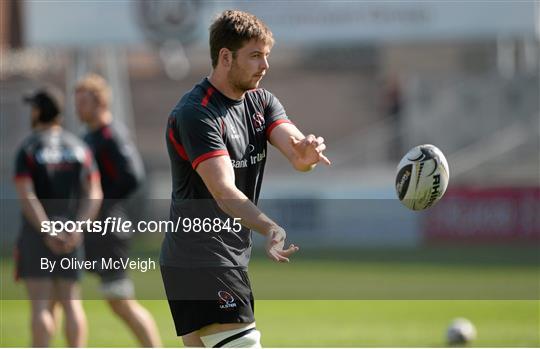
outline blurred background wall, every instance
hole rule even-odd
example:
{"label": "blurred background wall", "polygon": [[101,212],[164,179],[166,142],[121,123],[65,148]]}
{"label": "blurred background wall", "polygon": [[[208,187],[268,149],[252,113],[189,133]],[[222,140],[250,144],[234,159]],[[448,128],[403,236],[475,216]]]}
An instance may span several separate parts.
{"label": "blurred background wall", "polygon": [[[428,243],[479,241],[483,243],[536,241],[540,238],[539,79],[539,5],[536,1],[479,2],[247,2],[149,1],[71,2],[8,0],[0,2],[1,74],[0,100],[1,122],[1,182],[3,251],[9,249],[17,233],[19,216],[12,180],[14,152],[29,130],[29,109],[22,104],[20,95],[46,82],[61,85],[67,96],[65,126],[77,134],[82,132],[73,107],[73,87],[78,78],[92,70],[106,76],[113,89],[115,121],[128,126],[145,162],[148,180],[133,204],[136,217],[167,219],[170,193],[170,176],[163,129],[169,112],[183,94],[210,72],[207,29],[214,15],[227,7],[247,10],[267,21],[277,41],[270,58],[271,67],[261,86],[275,93],[301,131],[325,136],[332,167],[319,166],[312,174],[295,173],[275,150],[269,153],[261,205],[303,243],[312,246],[417,246]],[[395,198],[393,181],[397,162],[410,147],[425,143],[435,144],[448,156],[451,178],[448,194],[436,207],[422,214],[405,210]],[[488,224],[496,219],[498,230]]]}

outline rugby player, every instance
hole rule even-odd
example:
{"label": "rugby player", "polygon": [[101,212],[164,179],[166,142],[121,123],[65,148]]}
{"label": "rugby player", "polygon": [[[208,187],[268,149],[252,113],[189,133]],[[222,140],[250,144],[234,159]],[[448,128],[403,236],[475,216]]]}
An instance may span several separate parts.
{"label": "rugby player", "polygon": [[[274,42],[271,31],[260,19],[248,13],[230,10],[223,12],[210,26],[210,52],[212,64],[211,74],[183,96],[167,118],[166,139],[172,174],[171,220],[183,219],[181,231],[167,232],[162,245],[160,261],[163,281],[177,334],[186,346],[227,347],[260,347],[260,334],[255,327],[253,296],[247,271],[252,246],[251,229],[267,237],[266,253],[275,262],[286,262],[299,248],[292,244],[285,248],[286,231],[259,210],[256,205],[261,187],[267,152],[267,142],[279,149],[297,171],[310,171],[320,162],[330,165],[330,161],[323,154],[325,147],[323,138],[312,135],[304,136],[288,118],[282,105],[274,95],[257,87],[269,68],[268,57]],[[222,229],[216,229],[216,217],[222,222]],[[238,219],[242,229],[235,228]],[[201,220],[212,223],[200,225]]]}
{"label": "rugby player", "polygon": [[[47,347],[55,331],[56,324],[51,304],[55,298],[62,306],[65,319],[65,333],[68,347],[81,347],[86,345],[87,337],[87,326],[79,288],[80,269],[62,268],[61,263],[62,258],[82,258],[82,232],[50,234],[42,230],[42,223],[47,221],[86,220],[95,218],[99,210],[102,194],[99,176],[92,154],[84,142],[62,128],[61,123],[62,95],[56,88],[50,86],[41,89],[24,99],[31,105],[31,118],[32,132],[23,142],[16,155],[15,185],[22,211],[22,226],[16,249],[16,277],[24,281],[31,304],[31,321],[32,347]],[[55,262],[55,267],[51,269],[42,267],[43,258],[50,264]]]}
{"label": "rugby player", "polygon": [[[79,118],[87,127],[88,131],[84,138],[94,155],[100,172],[104,198],[103,206],[99,215],[100,220],[105,221],[108,217],[127,218],[123,201],[135,191],[144,178],[144,170],[139,153],[123,129],[112,124],[112,114],[109,109],[111,98],[111,90],[104,78],[96,74],[88,74],[78,81],[75,90],[75,103]],[[133,283],[124,269],[98,269],[96,271],[101,280],[101,291],[114,313],[127,324],[142,346],[149,347],[161,347],[161,340],[153,317],[135,298]],[[132,236],[131,232],[115,232],[104,234],[85,234],[84,241],[86,260],[99,262],[95,264],[100,267],[102,258],[118,261],[129,257],[129,243]]]}

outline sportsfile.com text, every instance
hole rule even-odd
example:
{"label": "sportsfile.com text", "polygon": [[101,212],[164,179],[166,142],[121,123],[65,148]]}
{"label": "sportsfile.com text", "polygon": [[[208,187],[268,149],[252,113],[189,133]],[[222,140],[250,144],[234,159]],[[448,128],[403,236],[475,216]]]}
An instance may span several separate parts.
{"label": "sportsfile.com text", "polygon": [[139,232],[144,233],[169,232],[182,230],[188,232],[218,232],[222,231],[233,232],[239,232],[242,228],[240,218],[215,219],[205,218],[192,218],[180,217],[175,221],[166,220],[158,221],[138,221],[135,225],[132,221],[119,217],[107,217],[104,221],[93,220],[78,221],[68,220],[64,221],[60,220],[50,220],[41,222],[41,233],[56,236],[61,233],[95,233],[103,235],[110,233],[126,233]]}

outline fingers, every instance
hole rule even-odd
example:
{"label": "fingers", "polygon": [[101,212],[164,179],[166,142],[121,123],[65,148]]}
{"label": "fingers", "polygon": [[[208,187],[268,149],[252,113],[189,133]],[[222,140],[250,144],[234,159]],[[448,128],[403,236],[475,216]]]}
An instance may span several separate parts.
{"label": "fingers", "polygon": [[291,144],[295,146],[301,144],[305,146],[312,146],[317,147],[323,144],[324,144],[324,138],[322,137],[317,137],[312,134],[307,135],[307,136],[300,140],[293,136],[290,136],[290,138]]}
{"label": "fingers", "polygon": [[267,254],[270,258],[271,259],[277,262],[289,262],[289,258],[287,258],[299,250],[299,247],[293,244],[292,244],[285,250],[283,250],[281,246],[281,248],[277,246],[273,246],[267,250]]}
{"label": "fingers", "polygon": [[300,140],[293,136],[290,136],[290,142],[298,156],[299,159],[305,164],[313,165],[319,162],[321,162],[327,165],[331,165],[331,162],[323,153],[326,149],[325,141],[323,137],[317,137],[312,134],[307,135],[307,136]]}
{"label": "fingers", "polygon": [[285,256],[280,256],[282,255],[278,252],[283,249],[281,248],[276,245],[269,247],[266,250],[266,252],[269,258],[276,262],[288,262],[288,258]]}
{"label": "fingers", "polygon": [[64,254],[67,254],[71,252],[75,249],[75,247],[70,245],[65,245],[62,250],[63,255]]}
{"label": "fingers", "polygon": [[319,155],[321,160],[327,165],[331,165],[331,161],[324,155],[322,153],[320,154]]}
{"label": "fingers", "polygon": [[299,250],[299,247],[294,245],[295,244],[291,244],[288,249],[284,250],[276,250],[275,253],[278,262],[289,262],[289,258],[287,258]]}
{"label": "fingers", "polygon": [[52,239],[55,241],[65,242],[67,238],[67,234],[65,232],[61,232],[56,235],[57,236],[52,236]]}
{"label": "fingers", "polygon": [[326,149],[326,145],[324,143],[324,138],[322,137],[316,137],[318,138],[314,139],[312,144],[315,146],[315,150],[319,155],[319,160],[326,164],[327,165],[331,165],[331,161],[322,153]]}
{"label": "fingers", "polygon": [[317,138],[312,134],[308,134],[310,135],[306,136],[305,140],[308,145],[310,145],[314,144],[317,140]]}
{"label": "fingers", "polygon": [[68,235],[67,239],[64,245],[64,253],[68,253],[74,250],[79,246],[82,241],[81,234],[75,233]]}
{"label": "fingers", "polygon": [[324,143],[324,138],[320,137],[316,137],[315,135],[311,134],[307,135],[302,141],[304,142],[306,146],[312,146],[316,148],[318,146]]}
{"label": "fingers", "polygon": [[283,256],[275,249],[272,249],[268,251],[267,254],[270,258],[271,259],[276,262],[289,262],[289,260],[287,257]]}
{"label": "fingers", "polygon": [[306,145],[314,147],[317,150],[322,147],[322,148],[319,152],[325,149],[326,149],[326,145],[324,144],[324,140],[325,141],[323,137],[317,137],[311,134],[310,134],[303,140],[306,144]]}
{"label": "fingers", "polygon": [[297,145],[301,143],[306,146],[313,145],[317,146],[323,143],[324,143],[324,139],[321,137],[317,137],[312,134],[307,135],[307,136],[300,140],[293,136],[290,136],[291,143],[294,145]]}
{"label": "fingers", "polygon": [[45,239],[45,243],[51,252],[56,255],[65,254],[69,253],[76,249],[82,242],[82,235],[77,233],[71,234],[67,234],[63,232],[55,236],[47,236]]}
{"label": "fingers", "polygon": [[299,250],[299,247],[294,245],[295,244],[291,244],[286,250],[279,251],[279,255],[283,256],[284,257],[288,257],[293,254]]}
{"label": "fingers", "polygon": [[52,240],[47,241],[46,244],[49,249],[53,254],[58,255],[65,253],[64,250],[65,246],[64,245],[61,241],[50,239]]}
{"label": "fingers", "polygon": [[331,165],[331,161],[323,154],[322,153],[325,149],[326,151],[326,146],[324,143],[324,138],[322,137],[317,137],[316,142],[317,145],[315,149],[319,155],[320,160],[327,165]]}
{"label": "fingers", "polygon": [[326,145],[324,144],[322,144],[318,146],[315,149],[318,153],[320,153],[326,149]]}
{"label": "fingers", "polygon": [[300,143],[300,139],[299,141],[296,137],[293,136],[289,136],[291,137],[289,138],[292,145],[295,146],[299,144]]}

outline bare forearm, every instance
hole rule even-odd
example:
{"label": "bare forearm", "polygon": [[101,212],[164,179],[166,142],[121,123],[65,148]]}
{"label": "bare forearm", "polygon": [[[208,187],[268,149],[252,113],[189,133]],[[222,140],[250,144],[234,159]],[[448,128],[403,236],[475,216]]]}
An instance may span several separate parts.
{"label": "bare forearm", "polygon": [[97,216],[101,207],[102,199],[88,198],[81,201],[81,204],[77,216],[77,220],[83,221],[90,220],[94,220]]}
{"label": "bare forearm", "polygon": [[49,220],[49,218],[45,211],[45,210],[39,199],[35,198],[21,198],[21,207],[23,214],[33,227],[39,232],[41,232],[41,222]]}
{"label": "bare forearm", "polygon": [[256,231],[265,236],[272,228],[279,226],[268,217],[244,195],[241,191],[236,188],[229,188],[231,189],[226,189],[216,197],[216,200],[221,209],[230,216],[234,218],[240,218],[241,224],[245,227]]}
{"label": "bare forearm", "polygon": [[99,180],[95,179],[86,183],[84,187],[83,196],[81,199],[79,209],[77,213],[77,219],[81,221],[94,220],[98,215],[102,204],[103,196],[101,185]]}

